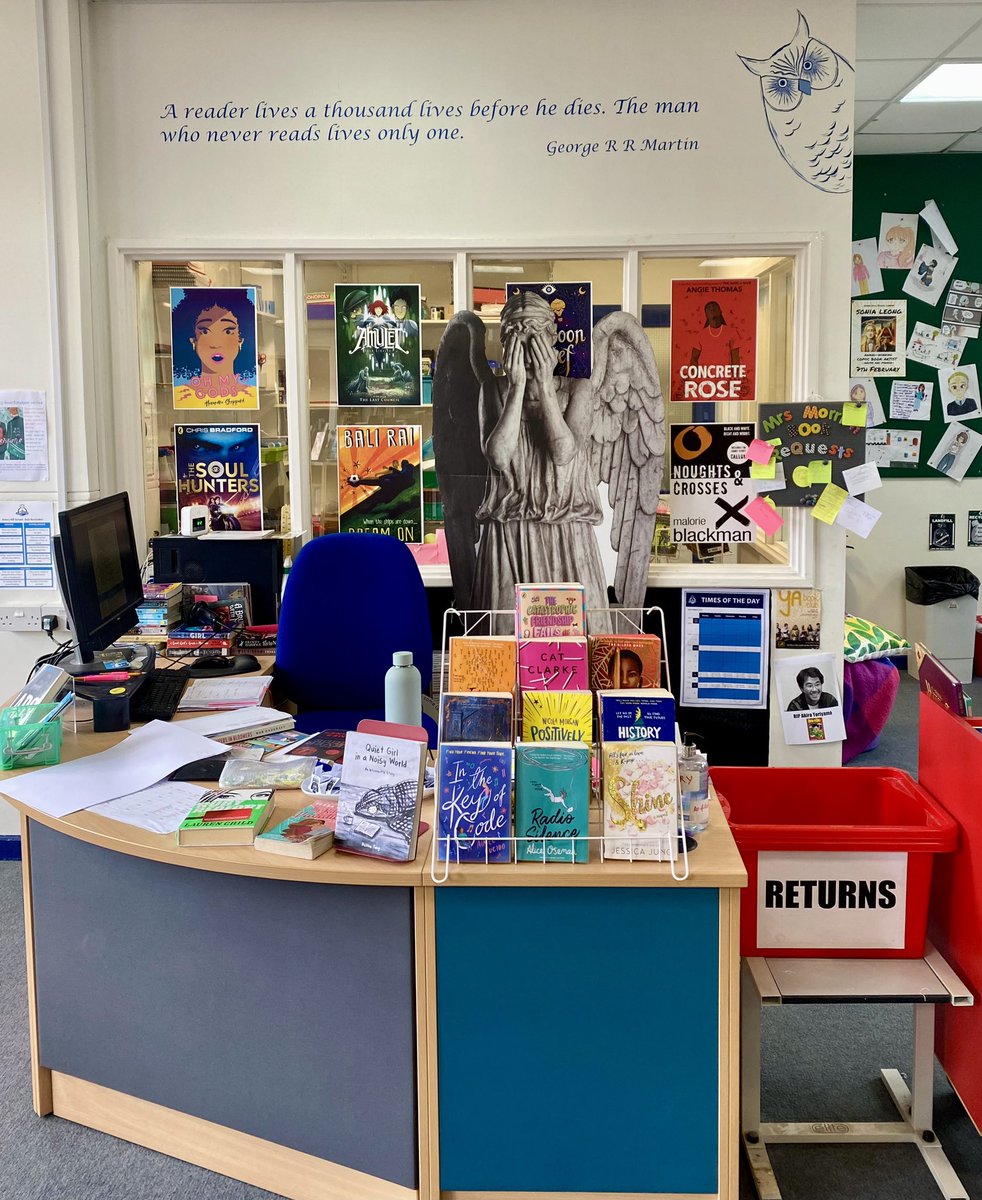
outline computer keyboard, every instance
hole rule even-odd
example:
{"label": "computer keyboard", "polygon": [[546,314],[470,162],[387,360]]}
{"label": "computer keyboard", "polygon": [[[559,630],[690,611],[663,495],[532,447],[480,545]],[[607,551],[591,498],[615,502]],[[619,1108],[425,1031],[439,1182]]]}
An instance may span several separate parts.
{"label": "computer keyboard", "polygon": [[130,716],[132,722],[146,722],[152,720],[170,720],[176,711],[180,699],[188,680],[186,669],[163,668],[147,670],[140,685],[130,698]]}

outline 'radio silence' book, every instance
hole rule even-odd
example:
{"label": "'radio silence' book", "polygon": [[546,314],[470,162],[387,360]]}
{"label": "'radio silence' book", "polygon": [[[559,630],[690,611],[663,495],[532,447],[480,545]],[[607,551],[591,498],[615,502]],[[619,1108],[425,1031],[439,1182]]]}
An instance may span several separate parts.
{"label": "'radio silence' book", "polygon": [[588,824],[590,785],[590,748],[583,743],[526,743],[516,745],[516,811],[515,816],[516,858],[521,861],[585,862],[589,859]]}
{"label": "'radio silence' book", "polygon": [[513,767],[513,749],[510,743],[493,744],[458,743],[444,742],[439,749],[437,777],[437,820],[438,858],[455,862],[510,862],[511,790]]}
{"label": "'radio silence' book", "polygon": [[335,840],[337,846],[370,856],[405,862],[415,859],[426,751],[425,743],[376,734],[350,731],[346,735],[339,795]]}
{"label": "'radio silence' book", "polygon": [[674,741],[668,742],[649,741],[637,743],[627,742],[607,743],[602,746],[602,777],[604,852],[606,857],[622,859],[668,858],[678,833],[677,747]]}

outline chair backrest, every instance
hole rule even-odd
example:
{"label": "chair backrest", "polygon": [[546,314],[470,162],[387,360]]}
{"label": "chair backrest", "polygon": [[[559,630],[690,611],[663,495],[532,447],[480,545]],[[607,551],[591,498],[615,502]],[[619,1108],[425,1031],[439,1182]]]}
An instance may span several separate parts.
{"label": "chair backrest", "polygon": [[280,613],[275,673],[279,688],[301,711],[384,707],[384,677],[395,651],[410,650],[420,672],[424,694],[429,691],[432,673],[432,639],[425,590],[416,562],[407,547],[391,536],[371,533],[340,533],[317,536],[301,549],[288,575]]}

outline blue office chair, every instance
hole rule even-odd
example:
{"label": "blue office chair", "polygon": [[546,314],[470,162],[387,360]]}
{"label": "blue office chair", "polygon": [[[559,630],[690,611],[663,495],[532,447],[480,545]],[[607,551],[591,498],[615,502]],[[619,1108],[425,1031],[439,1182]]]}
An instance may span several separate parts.
{"label": "blue office chair", "polygon": [[[307,733],[329,728],[354,729],[362,718],[384,718],[384,678],[394,651],[410,650],[421,677],[424,700],[430,689],[432,673],[432,638],[425,590],[415,561],[408,548],[392,536],[369,533],[322,534],[302,547],[288,575],[280,612],[274,677],[277,694],[297,705],[297,728]],[[431,746],[436,744],[436,721],[423,714]]]}

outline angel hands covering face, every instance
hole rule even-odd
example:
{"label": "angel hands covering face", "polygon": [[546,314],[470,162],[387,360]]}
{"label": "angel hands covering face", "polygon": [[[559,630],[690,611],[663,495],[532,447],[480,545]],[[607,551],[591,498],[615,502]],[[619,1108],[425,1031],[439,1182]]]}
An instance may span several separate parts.
{"label": "angel hands covering face", "polygon": [[[504,373],[496,377],[485,357],[485,326],[474,313],[461,312],[450,322],[439,347],[434,385],[434,445],[456,601],[460,608],[511,610],[517,582],[579,581],[585,585],[587,610],[608,608],[607,589],[596,528],[604,520],[598,484],[606,482],[613,515],[610,544],[617,552],[615,595],[624,607],[642,607],[665,450],[664,404],[651,346],[636,319],[622,312],[607,315],[593,330],[594,376],[581,380],[556,376],[555,312],[542,297],[527,291],[511,297],[500,312]],[[588,624],[593,632],[608,627],[603,615],[595,612]]]}

